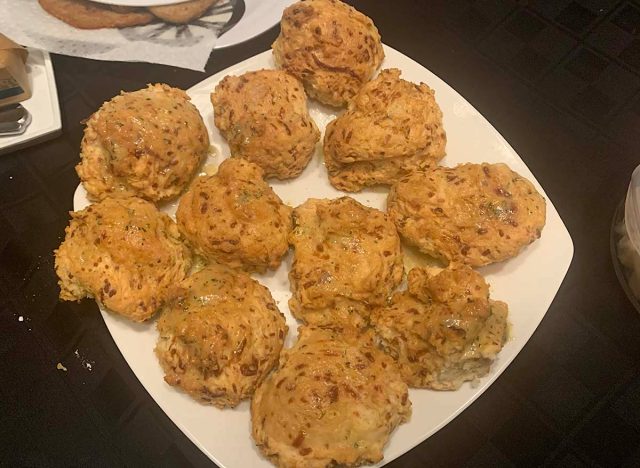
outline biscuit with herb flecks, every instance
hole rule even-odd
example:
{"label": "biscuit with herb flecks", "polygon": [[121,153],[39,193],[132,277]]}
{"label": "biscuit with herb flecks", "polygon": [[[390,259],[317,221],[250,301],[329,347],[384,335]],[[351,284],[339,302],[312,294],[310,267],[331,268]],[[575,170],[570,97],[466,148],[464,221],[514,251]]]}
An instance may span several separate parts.
{"label": "biscuit with herb flecks", "polygon": [[290,242],[294,248],[294,257],[289,276],[292,297],[288,303],[293,316],[310,324],[362,323],[361,319],[367,316],[370,307],[384,303],[401,280],[404,270],[399,236],[392,222],[386,213],[363,205],[348,196],[336,199],[309,199],[294,210],[294,228],[290,236]]}
{"label": "biscuit with herb flecks", "polygon": [[191,253],[182,242],[176,225],[170,217],[160,211],[150,202],[134,197],[107,198],[84,209],[73,213],[63,242],[55,252],[55,266],[61,290],[60,298],[64,300],[80,300],[85,297],[92,297],[110,311],[134,321],[140,322],[151,318],[175,293],[174,286],[185,278],[191,266]]}
{"label": "biscuit with herb flecks", "polygon": [[371,79],[383,60],[384,56],[380,35],[372,20],[349,5],[336,0],[308,0],[297,2],[285,9],[282,17],[280,34],[272,46],[274,57],[277,65],[300,79],[303,83],[308,95],[326,104],[334,106],[345,106],[364,84]]}
{"label": "biscuit with herb flecks", "polygon": [[440,167],[416,172],[402,179],[392,187],[388,197],[388,211],[403,239],[415,246],[421,251],[446,263],[461,263],[473,266],[480,266],[502,261],[517,255],[527,246],[540,237],[546,218],[546,201],[530,181],[513,171],[505,164],[484,164],[463,164],[452,168]]}
{"label": "biscuit with herb flecks", "polygon": [[256,391],[251,404],[252,435],[259,449],[279,467],[315,467],[340,466],[350,467],[379,462],[383,457],[383,449],[395,428],[410,418],[411,403],[408,397],[408,390],[392,360],[377,348],[370,333],[359,333],[347,328],[313,327],[302,326],[299,330],[299,339],[293,347],[282,352],[279,368],[269,375]]}
{"label": "biscuit with herb flecks", "polygon": [[268,289],[246,274],[220,265],[213,264],[191,275],[179,285],[176,299],[164,310],[157,323],[159,335],[155,351],[165,374],[165,382],[182,389],[198,401],[220,407],[234,407],[242,400],[252,396],[257,386],[277,363],[287,330],[284,317],[278,309]]}
{"label": "biscuit with herb flecks", "polygon": [[210,149],[208,133],[201,116],[184,91],[162,84],[156,84],[135,92],[124,92],[105,103],[88,119],[81,145],[81,162],[76,166],[76,170],[90,198],[95,199],[122,194],[136,196],[157,202],[176,197],[186,189]]}
{"label": "biscuit with herb flecks", "polygon": [[176,215],[178,226],[181,232],[195,252],[208,259],[234,268],[262,272],[268,269],[277,269],[288,250],[287,238],[291,230],[291,208],[283,203],[273,190],[263,179],[264,173],[259,166],[240,158],[229,158],[221,163],[215,175],[198,177],[180,200]]}
{"label": "biscuit with herb flecks", "polygon": [[231,156],[244,158],[260,166],[267,177],[287,179],[299,176],[311,159],[320,136],[319,130],[308,112],[306,96],[302,85],[295,77],[281,70],[260,70],[245,73],[239,76],[226,76],[216,87],[210,98],[213,105],[216,125],[229,144]]}

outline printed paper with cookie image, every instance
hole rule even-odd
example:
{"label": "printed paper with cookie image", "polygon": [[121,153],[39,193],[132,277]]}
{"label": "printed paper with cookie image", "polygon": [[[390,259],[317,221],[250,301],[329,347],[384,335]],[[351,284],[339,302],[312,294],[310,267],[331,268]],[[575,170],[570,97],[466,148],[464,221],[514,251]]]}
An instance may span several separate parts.
{"label": "printed paper with cookie image", "polygon": [[[237,3],[242,5],[242,1],[204,0],[189,0],[166,5],[138,7],[114,5],[88,0],[37,0],[42,8],[51,15],[76,28],[83,29],[126,28],[145,25],[156,22],[161,22],[179,25],[185,25],[209,15],[216,14],[235,12]],[[229,23],[216,20],[209,23],[211,28],[231,27],[233,19],[239,15],[232,15]],[[207,25],[207,21],[199,21],[199,26]]]}
{"label": "printed paper with cookie image", "polygon": [[[216,46],[219,37],[236,26],[247,15],[244,0],[190,0],[181,2],[176,0],[0,0],[0,30],[17,43],[59,54],[106,61],[125,61],[153,63],[203,71],[212,51]],[[114,6],[111,2],[124,4]]]}

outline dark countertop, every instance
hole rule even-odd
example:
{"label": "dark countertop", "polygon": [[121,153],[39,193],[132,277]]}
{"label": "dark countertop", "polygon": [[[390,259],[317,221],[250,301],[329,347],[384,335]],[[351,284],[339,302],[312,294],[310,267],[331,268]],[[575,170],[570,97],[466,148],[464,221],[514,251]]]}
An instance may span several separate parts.
{"label": "dark countertop", "polygon": [[[408,0],[391,2],[357,2],[357,7],[374,19],[386,43],[420,62],[458,91],[494,125],[531,169],[555,205],[573,238],[575,253],[569,272],[544,320],[525,348],[499,379],[461,415],[421,445],[388,465],[395,467],[448,466],[640,466],[640,317],[627,299],[615,276],[609,249],[609,232],[614,211],[625,193],[630,174],[640,160],[640,2],[596,0],[582,1],[449,0],[426,2]],[[150,82],[165,82],[185,89],[217,71],[267,49],[278,33],[276,27],[246,43],[212,53],[206,74],[149,64],[108,63],[54,55],[63,124],[62,136],[0,158],[0,466],[212,466],[211,462],[173,425],[142,387],[116,348],[93,301],[59,303],[52,251],[61,243],[78,180],[75,171],[83,128],[81,121],[121,90],[135,90]],[[65,363],[68,373],[55,369],[58,362]]]}

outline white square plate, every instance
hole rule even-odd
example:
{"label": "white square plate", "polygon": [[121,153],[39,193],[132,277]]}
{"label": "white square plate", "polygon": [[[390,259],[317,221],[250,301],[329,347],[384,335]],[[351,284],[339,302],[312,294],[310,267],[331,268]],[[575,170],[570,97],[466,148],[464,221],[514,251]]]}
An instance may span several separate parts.
{"label": "white square plate", "polygon": [[[488,375],[473,387],[467,383],[457,391],[447,392],[413,389],[409,392],[414,411],[411,420],[397,429],[386,448],[383,464],[407,452],[448,423],[488,388],[522,349],[546,313],[565,275],[573,255],[573,242],[552,203],[547,197],[547,222],[541,238],[512,260],[480,269],[491,286],[492,299],[507,301],[510,309],[511,336]],[[162,372],[153,352],[157,335],[154,323],[135,324],[103,311],[103,317],[117,345],[137,377],[164,411],[204,453],[219,465],[225,467],[267,467],[271,464],[260,455],[251,438],[249,405],[246,401],[234,410],[222,410],[201,405],[165,383]],[[402,69],[404,79],[416,82],[424,82],[436,90],[436,98],[443,111],[448,140],[447,155],[442,164],[449,166],[464,162],[503,162],[530,180],[544,196],[544,191],[527,167],[505,140],[480,114],[454,90],[427,69],[399,52],[385,46],[386,57],[381,67]],[[213,123],[213,111],[208,95],[225,75],[266,68],[274,68],[272,53],[267,51],[209,77],[188,91],[203,117],[217,151],[211,162],[218,163],[228,156],[228,147]],[[322,160],[320,144],[317,154],[300,177],[289,182],[269,181],[285,203],[296,206],[310,197],[335,198],[345,194],[330,186]],[[291,253],[276,272],[254,276],[269,288],[287,319],[290,330],[286,346],[291,345],[295,338],[297,324],[286,306],[290,295],[287,275],[291,261]],[[375,189],[352,195],[360,202],[381,209],[385,208],[387,189]],[[310,102],[310,112],[321,130],[336,114],[335,110]],[[80,185],[74,200],[75,209],[81,209],[88,204],[84,190]],[[168,206],[165,210],[172,213],[176,206]]]}

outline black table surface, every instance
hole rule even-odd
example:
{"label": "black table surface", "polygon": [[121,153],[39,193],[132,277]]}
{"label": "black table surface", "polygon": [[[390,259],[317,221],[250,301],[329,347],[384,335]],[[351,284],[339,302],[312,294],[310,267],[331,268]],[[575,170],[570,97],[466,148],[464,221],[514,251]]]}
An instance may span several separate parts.
{"label": "black table surface", "polygon": [[[542,323],[524,349],[498,380],[472,405],[438,433],[389,465],[395,467],[448,466],[640,466],[640,318],[626,297],[614,273],[609,247],[609,234],[613,212],[624,195],[631,172],[640,160],[640,2],[612,0],[567,1],[463,0],[426,1],[357,2],[357,7],[374,19],[386,43],[412,57],[446,81],[483,114],[517,151],[549,195],[573,238],[575,253],[570,269]],[[0,466],[214,466],[162,412],[135,377],[112,340],[94,302],[60,303],[52,253],[62,240],[78,178],[75,171],[83,129],[82,121],[120,90],[136,90],[151,82],[163,82],[185,89],[216,72],[268,48],[278,32],[276,27],[246,43],[212,53],[205,73],[149,64],[102,62],[62,56],[53,56],[63,122],[63,133],[55,139],[0,157]]]}

